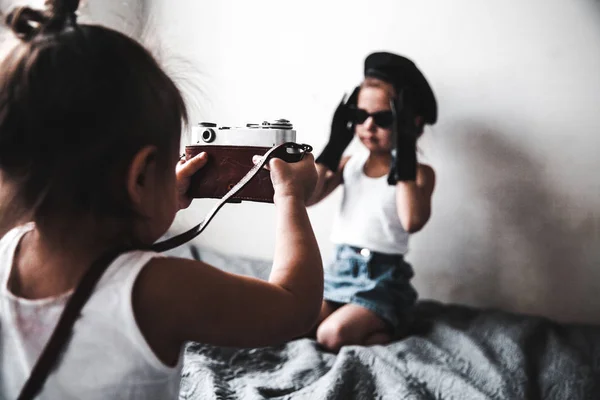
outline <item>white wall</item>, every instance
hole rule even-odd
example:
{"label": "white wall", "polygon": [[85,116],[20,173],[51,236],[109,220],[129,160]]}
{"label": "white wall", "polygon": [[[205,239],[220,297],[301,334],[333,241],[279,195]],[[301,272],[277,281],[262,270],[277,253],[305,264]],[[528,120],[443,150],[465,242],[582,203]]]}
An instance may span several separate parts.
{"label": "white wall", "polygon": [[[556,319],[600,322],[600,158],[596,154],[600,145],[600,2],[593,0],[434,0],[306,1],[296,2],[268,0],[176,1],[172,0],[91,2],[89,11],[99,20],[150,42],[189,96],[193,121],[211,120],[227,125],[283,117],[294,122],[299,140],[313,145],[317,154],[326,142],[331,113],[344,91],[349,91],[361,79],[363,58],[371,51],[383,49],[413,57],[432,83],[440,104],[439,123],[422,139],[423,154],[439,173],[431,222],[412,239],[409,257],[416,271],[415,284],[422,297],[545,315]],[[237,254],[271,258],[274,239],[274,214],[272,204],[226,205],[199,239],[200,244]],[[309,211],[325,258],[329,260],[331,215],[340,200],[340,191]],[[199,200],[179,217],[175,226],[178,231],[196,223],[215,201]],[[137,19],[144,16],[145,6],[150,6],[150,29],[142,32]]]}
{"label": "white wall", "polygon": [[[431,220],[424,230],[413,237],[409,258],[416,271],[415,284],[422,297],[544,315],[563,320],[600,322],[600,159],[597,155],[600,141],[600,3],[593,0],[435,0],[307,1],[299,2],[226,0],[215,2],[153,0],[151,10],[162,41],[174,53],[188,57],[199,73],[197,81],[205,91],[199,98],[202,108],[193,110],[194,121],[211,120],[227,125],[280,117],[290,119],[297,128],[299,141],[312,143],[317,154],[325,144],[331,114],[343,92],[351,89],[361,78],[363,58],[371,51],[385,49],[413,57],[432,83],[440,104],[439,123],[425,135],[421,144],[425,157],[439,173]],[[225,206],[199,240],[201,244],[238,254],[266,257],[273,255],[274,215],[271,205],[244,204]],[[309,212],[325,258],[329,260],[331,215],[340,200],[340,191]],[[214,200],[198,200],[190,210],[179,215],[177,230],[198,221]]]}

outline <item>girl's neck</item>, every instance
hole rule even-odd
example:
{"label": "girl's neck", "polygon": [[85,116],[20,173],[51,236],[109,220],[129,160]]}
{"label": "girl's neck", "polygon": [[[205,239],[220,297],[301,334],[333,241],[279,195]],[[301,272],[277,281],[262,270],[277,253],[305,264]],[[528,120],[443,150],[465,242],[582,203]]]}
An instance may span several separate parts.
{"label": "girl's neck", "polygon": [[20,297],[34,299],[53,297],[66,293],[74,289],[91,264],[95,260],[103,253],[114,246],[115,231],[111,234],[98,235],[97,225],[80,221],[75,227],[68,230],[63,229],[59,232],[47,232],[36,227],[23,237],[15,255],[9,282],[9,290],[14,294]]}
{"label": "girl's neck", "polygon": [[27,213],[18,206],[18,202],[16,199],[16,190],[13,184],[8,180],[4,179],[2,170],[0,170],[0,238],[2,236],[14,227],[19,225],[29,220]]}
{"label": "girl's neck", "polygon": [[370,152],[368,157],[363,168],[363,170],[366,176],[374,178],[378,178],[388,174],[389,173],[390,165],[392,158],[391,154],[388,152],[384,153]]}

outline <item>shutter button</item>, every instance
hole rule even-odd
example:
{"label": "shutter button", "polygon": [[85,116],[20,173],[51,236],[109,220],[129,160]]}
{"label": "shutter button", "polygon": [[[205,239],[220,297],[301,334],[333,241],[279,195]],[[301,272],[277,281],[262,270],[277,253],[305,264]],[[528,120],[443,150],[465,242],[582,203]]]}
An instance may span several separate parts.
{"label": "shutter button", "polygon": [[363,248],[364,249],[361,249],[360,253],[364,258],[369,257],[371,253],[369,249]]}

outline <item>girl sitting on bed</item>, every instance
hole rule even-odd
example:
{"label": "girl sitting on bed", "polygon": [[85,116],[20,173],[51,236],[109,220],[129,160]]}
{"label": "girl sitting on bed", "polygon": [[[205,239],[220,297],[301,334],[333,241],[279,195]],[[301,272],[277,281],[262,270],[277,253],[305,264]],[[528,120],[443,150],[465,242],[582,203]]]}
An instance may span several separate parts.
{"label": "girl sitting on bed", "polygon": [[[75,288],[93,261],[117,248],[147,248],[165,233],[178,210],[190,204],[185,194],[191,175],[207,161],[204,154],[186,163],[179,161],[180,135],[186,113],[182,95],[143,46],[113,30],[94,25],[81,25],[75,21],[79,0],[47,1],[47,11],[17,8],[7,16],[7,22],[20,40],[0,65],[0,181],[4,227],[12,228],[0,238],[0,398],[16,399]],[[227,346],[254,347],[278,344],[309,331],[317,320],[323,292],[323,269],[319,251],[304,204],[314,188],[317,176],[313,157],[308,153],[302,162],[291,164],[273,158],[268,165],[273,183],[277,226],[273,268],[269,281],[231,274],[197,261],[165,257],[148,250],[127,251],[116,257],[102,276],[76,322],[66,347],[42,388],[40,399],[177,399],[182,365],[182,346],[189,341]]]}
{"label": "girl sitting on bed", "polygon": [[[319,179],[309,205],[321,201],[339,185],[343,185],[343,199],[332,232],[332,240],[337,246],[333,263],[326,269],[324,297],[318,326],[314,332],[319,343],[330,351],[338,351],[342,345],[360,345],[383,344],[406,333],[410,323],[410,311],[418,296],[410,283],[414,271],[404,258],[408,250],[409,235],[423,228],[431,215],[431,200],[435,182],[435,174],[432,168],[417,161],[416,143],[426,124],[435,124],[437,117],[437,107],[434,95],[424,76],[410,59],[390,53],[380,52],[369,55],[365,61],[365,78],[346,101],[342,100],[333,117],[329,142],[316,161]],[[367,149],[367,153],[341,157],[355,134]]]}

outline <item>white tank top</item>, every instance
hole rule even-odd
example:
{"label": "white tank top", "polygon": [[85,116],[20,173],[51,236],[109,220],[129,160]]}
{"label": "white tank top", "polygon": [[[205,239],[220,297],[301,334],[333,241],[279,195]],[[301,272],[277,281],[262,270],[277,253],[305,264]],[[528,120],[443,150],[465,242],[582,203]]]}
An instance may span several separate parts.
{"label": "white tank top", "polygon": [[343,195],[341,204],[334,221],[331,237],[332,242],[339,244],[345,244],[387,254],[407,254],[409,235],[402,226],[397,212],[396,201],[396,187],[387,184],[387,175],[377,178],[373,178],[366,176],[363,169],[368,156],[368,152],[353,154],[346,164],[343,171]]}
{"label": "white tank top", "polygon": [[[47,399],[178,399],[182,361],[181,355],[177,367],[168,367],[159,360],[146,342],[135,321],[132,305],[132,288],[137,276],[150,259],[159,255],[153,252],[133,251],[119,256],[109,267],[99,282],[94,292],[82,310],[82,314],[75,324],[72,337],[57,368],[50,374],[38,398]],[[48,340],[71,293],[67,293],[57,297],[32,300],[17,297],[6,289],[15,251],[22,236],[34,227],[32,223],[11,230],[0,241],[0,399],[16,399],[34,364]]]}

